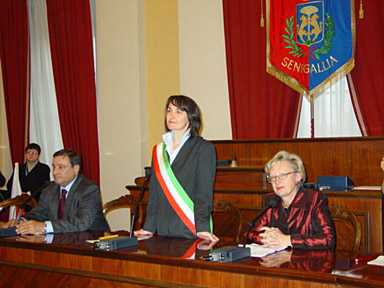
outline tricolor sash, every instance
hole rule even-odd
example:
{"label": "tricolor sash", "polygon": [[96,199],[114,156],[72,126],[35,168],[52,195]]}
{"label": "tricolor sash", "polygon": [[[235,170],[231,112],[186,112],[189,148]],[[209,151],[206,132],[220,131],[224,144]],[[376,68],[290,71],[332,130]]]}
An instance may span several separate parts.
{"label": "tricolor sash", "polygon": [[202,239],[198,239],[194,241],[194,242],[186,252],[182,257],[181,255],[181,258],[186,259],[195,259],[195,257],[197,245],[200,242],[204,240]]}
{"label": "tricolor sash", "polygon": [[155,172],[158,180],[166,197],[174,210],[183,222],[189,229],[192,233],[196,235],[195,219],[194,214],[194,204],[177,179],[174,174],[172,170],[167,156],[166,147],[165,143],[161,143],[154,146],[153,151],[153,163]]}

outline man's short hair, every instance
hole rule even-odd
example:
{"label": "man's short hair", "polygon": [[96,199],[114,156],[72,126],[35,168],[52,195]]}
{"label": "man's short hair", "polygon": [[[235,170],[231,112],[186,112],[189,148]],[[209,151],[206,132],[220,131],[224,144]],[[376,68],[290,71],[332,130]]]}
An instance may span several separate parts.
{"label": "man's short hair", "polygon": [[35,143],[31,143],[29,144],[25,147],[25,152],[27,152],[29,150],[36,150],[40,156],[41,151],[41,147],[37,144]]}
{"label": "man's short hair", "polygon": [[76,166],[74,165],[79,165],[81,168],[81,157],[79,153],[71,149],[61,149],[53,154],[53,157],[62,156],[68,156],[69,159],[72,167]]}

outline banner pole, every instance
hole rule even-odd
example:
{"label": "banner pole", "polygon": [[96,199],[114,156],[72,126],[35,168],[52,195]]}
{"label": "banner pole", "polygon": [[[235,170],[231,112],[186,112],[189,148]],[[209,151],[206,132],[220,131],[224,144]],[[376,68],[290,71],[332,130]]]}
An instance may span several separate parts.
{"label": "banner pole", "polygon": [[311,138],[314,138],[315,132],[314,115],[314,99],[313,95],[311,95],[309,96],[310,102],[310,109],[311,125],[310,123],[311,127]]}

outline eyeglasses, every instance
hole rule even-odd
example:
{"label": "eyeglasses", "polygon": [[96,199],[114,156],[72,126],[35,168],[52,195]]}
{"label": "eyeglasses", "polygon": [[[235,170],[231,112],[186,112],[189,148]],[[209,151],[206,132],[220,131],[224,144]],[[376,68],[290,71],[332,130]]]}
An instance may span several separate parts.
{"label": "eyeglasses", "polygon": [[26,154],[33,155],[38,154],[38,152],[36,151],[27,151]]}
{"label": "eyeglasses", "polygon": [[268,182],[273,183],[275,182],[278,177],[280,181],[281,180],[285,180],[288,176],[289,175],[294,173],[298,173],[298,171],[291,171],[293,172],[284,173],[278,174],[280,175],[272,176],[267,176],[267,178]]}

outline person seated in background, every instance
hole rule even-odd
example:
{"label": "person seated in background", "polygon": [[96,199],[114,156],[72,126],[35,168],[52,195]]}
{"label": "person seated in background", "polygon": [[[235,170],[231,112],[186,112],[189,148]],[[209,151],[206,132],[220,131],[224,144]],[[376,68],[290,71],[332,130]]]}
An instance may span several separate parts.
{"label": "person seated in background", "polygon": [[298,155],[284,151],[280,151],[268,162],[265,168],[265,172],[267,179],[272,185],[274,192],[263,196],[263,208],[271,207],[254,223],[254,227],[250,231],[248,241],[259,243],[266,247],[277,249],[286,247],[316,249],[334,249],[335,245],[335,227],[328,206],[328,201],[326,197],[322,192],[303,188],[306,177],[304,165],[301,159]]}
{"label": "person seated in background", "polygon": [[6,181],[5,177],[2,175],[1,170],[0,173],[0,187],[4,186]]}
{"label": "person seated in background", "polygon": [[[384,158],[383,156],[381,163],[381,168],[383,171],[384,173]],[[383,178],[382,187],[382,191],[384,194],[384,180]]]}
{"label": "person seated in background", "polygon": [[63,149],[54,153],[52,167],[54,182],[50,182],[47,186],[43,188],[40,199],[36,206],[22,217],[22,220],[19,224],[17,219],[11,220],[2,227],[7,228],[15,225],[17,233],[22,234],[61,233],[70,232],[76,232],[89,230],[102,231],[109,231],[109,226],[103,214],[100,196],[100,192],[98,186],[80,173],[81,163],[81,158],[78,153],[70,149]]}
{"label": "person seated in background", "polygon": [[[40,146],[35,143],[29,143],[25,148],[25,152],[26,162],[19,166],[19,179],[22,192],[29,192],[36,201],[38,201],[41,193],[41,189],[46,182],[50,180],[50,170],[49,166],[39,161],[41,150]],[[8,192],[4,199],[10,198],[12,189],[14,173],[13,172],[10,178],[7,183],[7,188]]]}
{"label": "person seated in background", "polygon": [[[2,174],[0,170],[0,188],[5,185],[6,180],[4,176]],[[4,195],[5,194],[7,194],[7,191],[1,190],[0,191],[0,202],[4,200],[5,200]]]}

